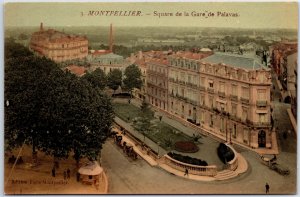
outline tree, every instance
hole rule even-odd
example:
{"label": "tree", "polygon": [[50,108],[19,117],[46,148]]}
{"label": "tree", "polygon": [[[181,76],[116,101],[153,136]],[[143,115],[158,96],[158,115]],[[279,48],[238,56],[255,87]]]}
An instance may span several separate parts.
{"label": "tree", "polygon": [[144,116],[148,118],[153,118],[154,114],[150,107],[149,103],[145,101],[145,98],[142,103],[140,109],[141,107],[142,116]]}
{"label": "tree", "polygon": [[86,73],[82,78],[82,80],[86,80],[87,81],[94,87],[96,87],[102,90],[106,87],[107,83],[107,78],[104,71],[102,69],[98,68],[91,73]]}
{"label": "tree", "polygon": [[87,88],[88,96],[84,99],[85,104],[81,115],[86,117],[80,122],[75,122],[74,127],[77,131],[76,136],[73,137],[74,143],[74,158],[78,160],[82,157],[86,157],[91,160],[95,160],[98,156],[102,147],[102,145],[108,136],[110,131],[114,116],[113,111],[112,105],[109,97],[103,94],[99,89],[87,86],[84,86]]}
{"label": "tree", "polygon": [[122,71],[119,69],[114,69],[112,70],[108,73],[107,79],[107,83],[108,87],[112,89],[112,91],[113,89],[115,94],[115,92],[122,84]]}
{"label": "tree", "polygon": [[135,125],[134,125],[137,130],[143,134],[144,140],[145,142],[145,135],[152,129],[154,125],[151,123],[151,119],[152,119],[154,114],[150,107],[148,103],[144,100],[142,103],[141,108],[141,117],[136,121]]}
{"label": "tree", "polygon": [[[24,142],[32,145],[32,152],[34,156],[36,153],[36,149],[41,146],[40,141],[43,137],[44,130],[46,132],[47,125],[43,122],[41,113],[44,106],[44,101],[49,95],[47,90],[51,85],[47,79],[55,71],[63,73],[58,67],[55,67],[54,63],[44,58],[33,57],[29,52],[22,52],[21,50],[28,50],[17,45],[11,45],[11,52],[16,47],[21,47],[14,52],[8,55],[5,60],[5,100],[9,102],[9,106],[6,107],[5,114],[5,124],[6,128],[5,133],[5,137],[10,148],[21,146]],[[20,49],[18,53],[15,52]],[[28,54],[29,56],[23,55]]]}
{"label": "tree", "polygon": [[125,89],[126,88],[132,95],[132,90],[135,88],[141,88],[142,84],[141,74],[141,70],[135,65],[133,64],[129,66],[125,69],[124,75],[125,77],[123,81]]}
{"label": "tree", "polygon": [[43,151],[47,154],[51,155],[55,158],[60,158],[67,157],[72,150],[76,154],[73,156],[77,158],[86,157],[93,160],[97,157],[108,134],[113,120],[113,112],[110,99],[101,93],[101,89],[93,84],[86,80],[82,80],[69,72],[65,72],[59,69],[58,65],[49,59],[36,57],[31,54],[28,50],[20,45],[13,43],[8,43],[5,58],[5,100],[7,104],[5,111],[5,138],[8,148],[12,149],[25,143],[32,146],[32,152],[36,154],[36,149]]}

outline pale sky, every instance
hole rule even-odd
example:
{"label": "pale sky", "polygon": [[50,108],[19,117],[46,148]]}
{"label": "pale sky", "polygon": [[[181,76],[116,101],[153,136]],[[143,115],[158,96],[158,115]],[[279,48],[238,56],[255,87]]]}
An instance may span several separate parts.
{"label": "pale sky", "polygon": [[[43,22],[45,27],[50,26],[107,26],[112,23],[116,26],[181,26],[216,27],[253,28],[288,28],[297,29],[298,25],[298,2],[291,3],[287,2],[254,2],[250,3],[240,2],[206,2],[176,3],[172,2],[164,3],[161,2],[151,3],[132,2],[128,3],[56,3],[43,2],[45,3],[7,3],[4,7],[4,26],[39,26],[40,22]],[[141,11],[141,16],[86,16],[90,11]],[[217,12],[222,12],[231,13],[238,17],[227,17],[217,16]],[[173,13],[173,16],[161,16],[163,17],[154,16],[155,11],[158,13]],[[191,16],[191,12],[201,13],[205,13],[205,16]],[[187,13],[190,16],[175,16],[176,12]],[[204,18],[209,12],[214,13],[213,17]],[[80,16],[83,12],[84,16]]]}

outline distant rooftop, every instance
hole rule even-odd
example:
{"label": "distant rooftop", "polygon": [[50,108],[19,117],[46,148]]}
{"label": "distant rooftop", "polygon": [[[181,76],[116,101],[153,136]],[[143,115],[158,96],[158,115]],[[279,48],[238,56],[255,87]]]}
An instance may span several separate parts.
{"label": "distant rooftop", "polygon": [[68,70],[72,73],[78,76],[83,76],[85,74],[86,68],[81,66],[73,65],[68,65],[70,66],[66,67],[66,70]]}
{"label": "distant rooftop", "polygon": [[261,68],[267,69],[267,67],[262,64],[261,64],[259,59],[253,56],[240,55],[223,53],[216,53],[212,55],[202,59],[199,61],[206,63],[220,64],[222,63],[226,65],[233,66],[239,68],[250,70],[262,69]]}

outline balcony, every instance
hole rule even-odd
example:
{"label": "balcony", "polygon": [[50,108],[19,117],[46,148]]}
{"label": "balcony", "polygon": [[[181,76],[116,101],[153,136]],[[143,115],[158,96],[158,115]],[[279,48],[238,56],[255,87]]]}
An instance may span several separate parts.
{"label": "balcony", "polygon": [[256,101],[256,106],[259,107],[266,107],[267,105],[267,101],[265,101],[267,100],[263,101],[259,100],[261,101]]}
{"label": "balcony", "polygon": [[197,84],[192,83],[188,82],[187,81],[186,85],[193,88],[197,88]]}
{"label": "balcony", "polygon": [[181,100],[188,101],[186,100],[188,99],[183,96],[177,94],[174,96],[172,97],[176,97],[176,98]]}
{"label": "balcony", "polygon": [[187,83],[185,81],[179,80],[176,82],[182,85],[185,85]]}
{"label": "balcony", "polygon": [[214,89],[209,87],[207,89],[208,93],[212,93],[213,94],[214,93]]}
{"label": "balcony", "polygon": [[170,83],[171,82],[175,82],[176,80],[173,78],[169,78]]}
{"label": "balcony", "polygon": [[234,95],[230,95],[230,99],[233,101],[238,101],[238,96]]}
{"label": "balcony", "polygon": [[199,86],[199,88],[201,91],[205,91],[205,87],[203,86]]}
{"label": "balcony", "polygon": [[258,127],[270,127],[271,126],[270,122],[256,122],[252,124],[255,126]]}
{"label": "balcony", "polygon": [[186,99],[187,102],[193,105],[198,105],[198,102],[190,99]]}
{"label": "balcony", "polygon": [[218,95],[223,98],[225,98],[225,92],[218,91]]}
{"label": "balcony", "polygon": [[249,99],[243,98],[240,99],[243,104],[249,104]]}

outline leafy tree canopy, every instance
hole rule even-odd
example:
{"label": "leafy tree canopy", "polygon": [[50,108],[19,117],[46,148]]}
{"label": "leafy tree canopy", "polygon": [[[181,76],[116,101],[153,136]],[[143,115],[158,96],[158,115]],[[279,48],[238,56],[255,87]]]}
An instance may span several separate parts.
{"label": "leafy tree canopy", "polygon": [[141,70],[135,65],[133,64],[129,66],[125,69],[124,75],[125,77],[123,81],[124,85],[124,86],[127,90],[131,92],[134,88],[141,88],[142,84],[141,75]]}
{"label": "leafy tree canopy", "polygon": [[[27,144],[32,145],[34,153],[36,148],[46,153],[59,158],[68,156],[71,151],[75,153],[77,162],[82,157],[86,157],[94,160],[98,155],[107,136],[113,120],[113,112],[110,100],[107,96],[102,93],[100,89],[87,80],[82,80],[69,72],[65,72],[59,69],[58,65],[49,59],[36,57],[27,49],[13,42],[7,41],[5,47],[5,100],[7,104],[5,108],[5,139],[7,144],[10,149],[22,145],[25,140]],[[94,75],[101,75],[101,71],[95,71]]]}
{"label": "leafy tree canopy", "polygon": [[98,68],[97,69],[90,73],[89,72],[85,74],[82,78],[82,80],[86,80],[87,81],[94,87],[96,87],[102,90],[106,87],[107,83],[107,78],[105,73],[102,69]]}
{"label": "leafy tree canopy", "polygon": [[122,85],[122,71],[118,69],[114,69],[112,70],[108,73],[107,80],[108,87],[115,91],[116,90]]}

